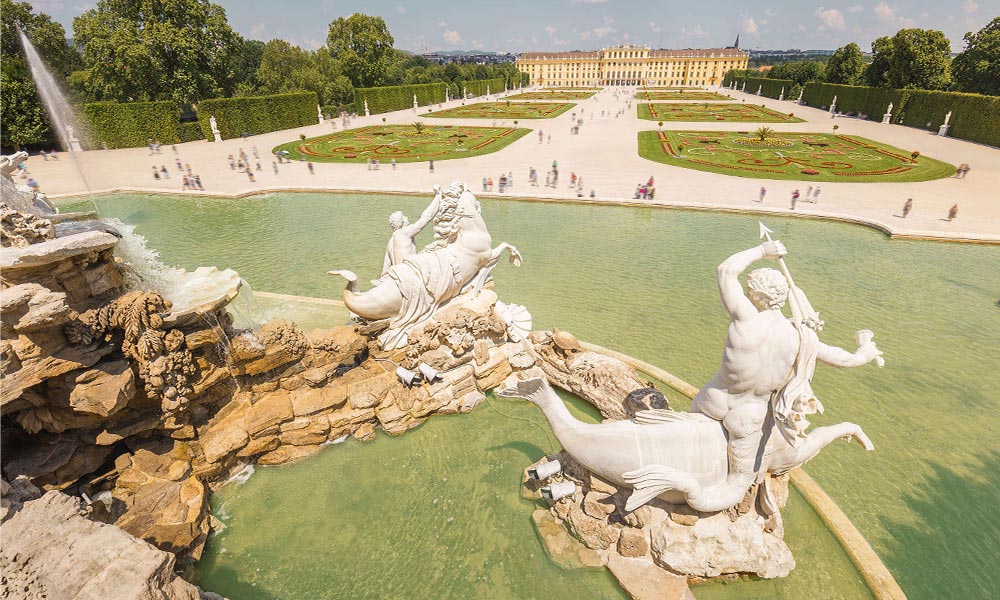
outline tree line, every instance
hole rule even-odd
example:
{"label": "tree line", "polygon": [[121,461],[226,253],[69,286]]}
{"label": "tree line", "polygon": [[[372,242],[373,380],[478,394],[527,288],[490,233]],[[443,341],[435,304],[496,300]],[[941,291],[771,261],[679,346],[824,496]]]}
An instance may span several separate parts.
{"label": "tree line", "polygon": [[48,121],[37,95],[16,30],[23,30],[74,103],[102,101],[122,102],[172,100],[182,109],[208,98],[260,95],[296,91],[314,91],[323,105],[349,106],[354,100],[354,88],[444,82],[457,87],[461,81],[500,78],[515,80],[518,76],[515,65],[435,64],[422,57],[395,49],[392,35],[381,17],[358,14],[336,19],[329,24],[326,45],[312,52],[276,38],[266,42],[243,38],[231,28],[223,8],[207,0],[98,0],[96,5],[73,20],[71,41],[63,27],[48,15],[34,12],[30,3],[0,0],[0,86],[3,96],[0,117],[4,124],[0,141],[5,146],[18,146],[51,141]]}
{"label": "tree line", "polygon": [[756,71],[738,71],[740,75],[747,74],[776,79],[792,80],[798,88],[811,81],[899,89],[912,89],[967,92],[988,95],[1000,95],[1000,17],[996,17],[980,31],[967,33],[964,37],[966,48],[952,59],[949,39],[941,31],[913,28],[900,30],[893,36],[883,36],[872,42],[872,58],[868,62],[857,43],[851,43],[837,49],[825,62],[812,60],[789,61],[780,63],[763,74]]}

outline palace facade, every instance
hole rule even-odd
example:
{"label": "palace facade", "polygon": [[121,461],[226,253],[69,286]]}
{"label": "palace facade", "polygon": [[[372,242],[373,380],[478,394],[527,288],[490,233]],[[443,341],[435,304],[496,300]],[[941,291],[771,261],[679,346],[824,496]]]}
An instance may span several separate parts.
{"label": "palace facade", "polygon": [[531,84],[547,87],[593,87],[623,85],[641,85],[663,87],[707,86],[720,84],[726,72],[731,69],[747,69],[748,54],[737,47],[708,49],[653,50],[646,46],[622,45],[603,49],[599,51],[543,52],[523,52],[515,62],[520,71],[529,75]]}

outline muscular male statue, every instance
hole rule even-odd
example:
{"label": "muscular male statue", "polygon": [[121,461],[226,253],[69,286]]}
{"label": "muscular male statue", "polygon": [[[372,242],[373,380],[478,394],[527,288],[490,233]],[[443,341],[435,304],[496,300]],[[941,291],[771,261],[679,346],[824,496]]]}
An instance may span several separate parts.
{"label": "muscular male statue", "polygon": [[722,423],[729,436],[729,471],[726,481],[713,489],[683,490],[698,497],[699,510],[721,510],[737,504],[764,468],[766,447],[772,424],[767,422],[770,409],[775,425],[792,447],[805,437],[803,415],[821,409],[809,386],[816,360],[840,367],[860,366],[877,359],[882,353],[869,339],[853,353],[820,342],[812,328],[794,325],[780,312],[789,294],[789,283],[780,271],[764,267],[750,272],[746,295],[737,277],[756,260],[779,258],[787,253],[781,241],[770,241],[730,257],[718,267],[718,281],[722,302],[731,318],[726,345],[719,370],[694,398],[690,412],[704,414]]}

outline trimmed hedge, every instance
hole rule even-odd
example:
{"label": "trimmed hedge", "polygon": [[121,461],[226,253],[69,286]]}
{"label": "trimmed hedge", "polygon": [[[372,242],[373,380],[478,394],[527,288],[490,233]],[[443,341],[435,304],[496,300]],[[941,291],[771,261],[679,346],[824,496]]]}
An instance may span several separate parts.
{"label": "trimmed hedge", "polygon": [[491,94],[495,94],[502,93],[504,88],[505,79],[501,78],[496,79],[482,80],[473,80],[463,81],[461,85],[470,98],[475,97],[487,95],[487,88]]}
{"label": "trimmed hedge", "polygon": [[82,106],[90,145],[99,148],[103,142],[109,148],[126,148],[146,146],[149,139],[156,139],[165,144],[174,144],[179,142],[178,129],[179,112],[176,104],[171,101],[125,103],[107,102],[88,103]]}
{"label": "trimmed hedge", "polygon": [[430,84],[420,84],[371,88],[356,88],[354,96],[354,109],[357,114],[364,115],[365,99],[371,114],[383,113],[412,108],[414,95],[416,95],[418,104],[424,106],[445,102],[446,83],[432,83]]}
{"label": "trimmed hedge", "polygon": [[741,75],[739,71],[728,71],[723,80],[723,87],[729,87],[735,79],[737,85],[737,89],[742,89],[743,82],[746,82],[746,93],[755,94],[760,87],[762,96],[774,99],[781,97],[782,89],[784,92],[784,98],[787,99],[794,93],[798,93],[798,88],[793,80],[773,79],[762,77],[754,77],[745,75]]}
{"label": "trimmed hedge", "polygon": [[201,101],[197,107],[200,128],[205,139],[210,141],[214,140],[209,119],[215,115],[222,139],[237,138],[244,134],[252,135],[316,124],[318,123],[318,100],[316,92],[297,92],[265,96],[222,98]]}
{"label": "trimmed hedge", "polygon": [[944,120],[946,113],[952,111],[948,136],[1000,147],[1000,97],[964,93],[916,90],[902,90],[810,82],[805,87],[803,94],[803,104],[818,108],[827,108],[836,94],[838,111],[863,115],[875,120],[880,120],[890,102],[894,104],[892,122],[936,132]]}
{"label": "trimmed hedge", "polygon": [[177,130],[178,139],[180,143],[195,141],[203,139],[204,137],[201,130],[200,124],[196,121],[178,123]]}

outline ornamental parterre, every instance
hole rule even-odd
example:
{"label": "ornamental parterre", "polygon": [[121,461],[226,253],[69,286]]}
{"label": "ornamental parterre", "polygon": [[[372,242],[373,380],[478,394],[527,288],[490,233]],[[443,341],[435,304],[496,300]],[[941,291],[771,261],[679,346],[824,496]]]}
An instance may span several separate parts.
{"label": "ornamental parterre", "polygon": [[641,91],[636,94],[636,98],[640,100],[659,101],[690,101],[694,100],[717,101],[721,101],[734,100],[729,96],[707,91],[691,91],[679,90],[675,91],[665,90],[659,91]]}
{"label": "ornamental parterre", "polygon": [[464,105],[439,111],[435,111],[420,115],[424,117],[447,118],[475,118],[498,119],[541,119],[557,117],[576,105],[571,103],[523,102],[515,102],[502,101],[498,102],[487,102]]}
{"label": "ornamental parterre", "polygon": [[804,121],[790,114],[782,113],[759,105],[728,103],[678,103],[676,104],[637,104],[637,114],[640,119],[659,121],[722,122],[795,123]]}
{"label": "ornamental parterre", "polygon": [[419,133],[413,125],[382,125],[337,132],[313,138],[291,142],[275,147],[271,152],[288,151],[288,158],[293,160],[302,159],[319,162],[337,162],[362,163],[376,159],[384,163],[394,160],[399,163],[433,160],[444,160],[471,157],[498,151],[528,133],[531,129],[502,127],[441,126],[425,125]]}
{"label": "ornamental parterre", "polygon": [[[817,181],[872,182],[922,181],[947,177],[955,172],[952,165],[924,156],[914,160],[903,150],[860,137],[817,133],[787,133],[771,132],[761,144],[747,144],[750,139],[747,132],[669,131],[639,131],[639,153],[643,158],[675,166],[744,177]],[[777,147],[762,144],[781,144]]]}

